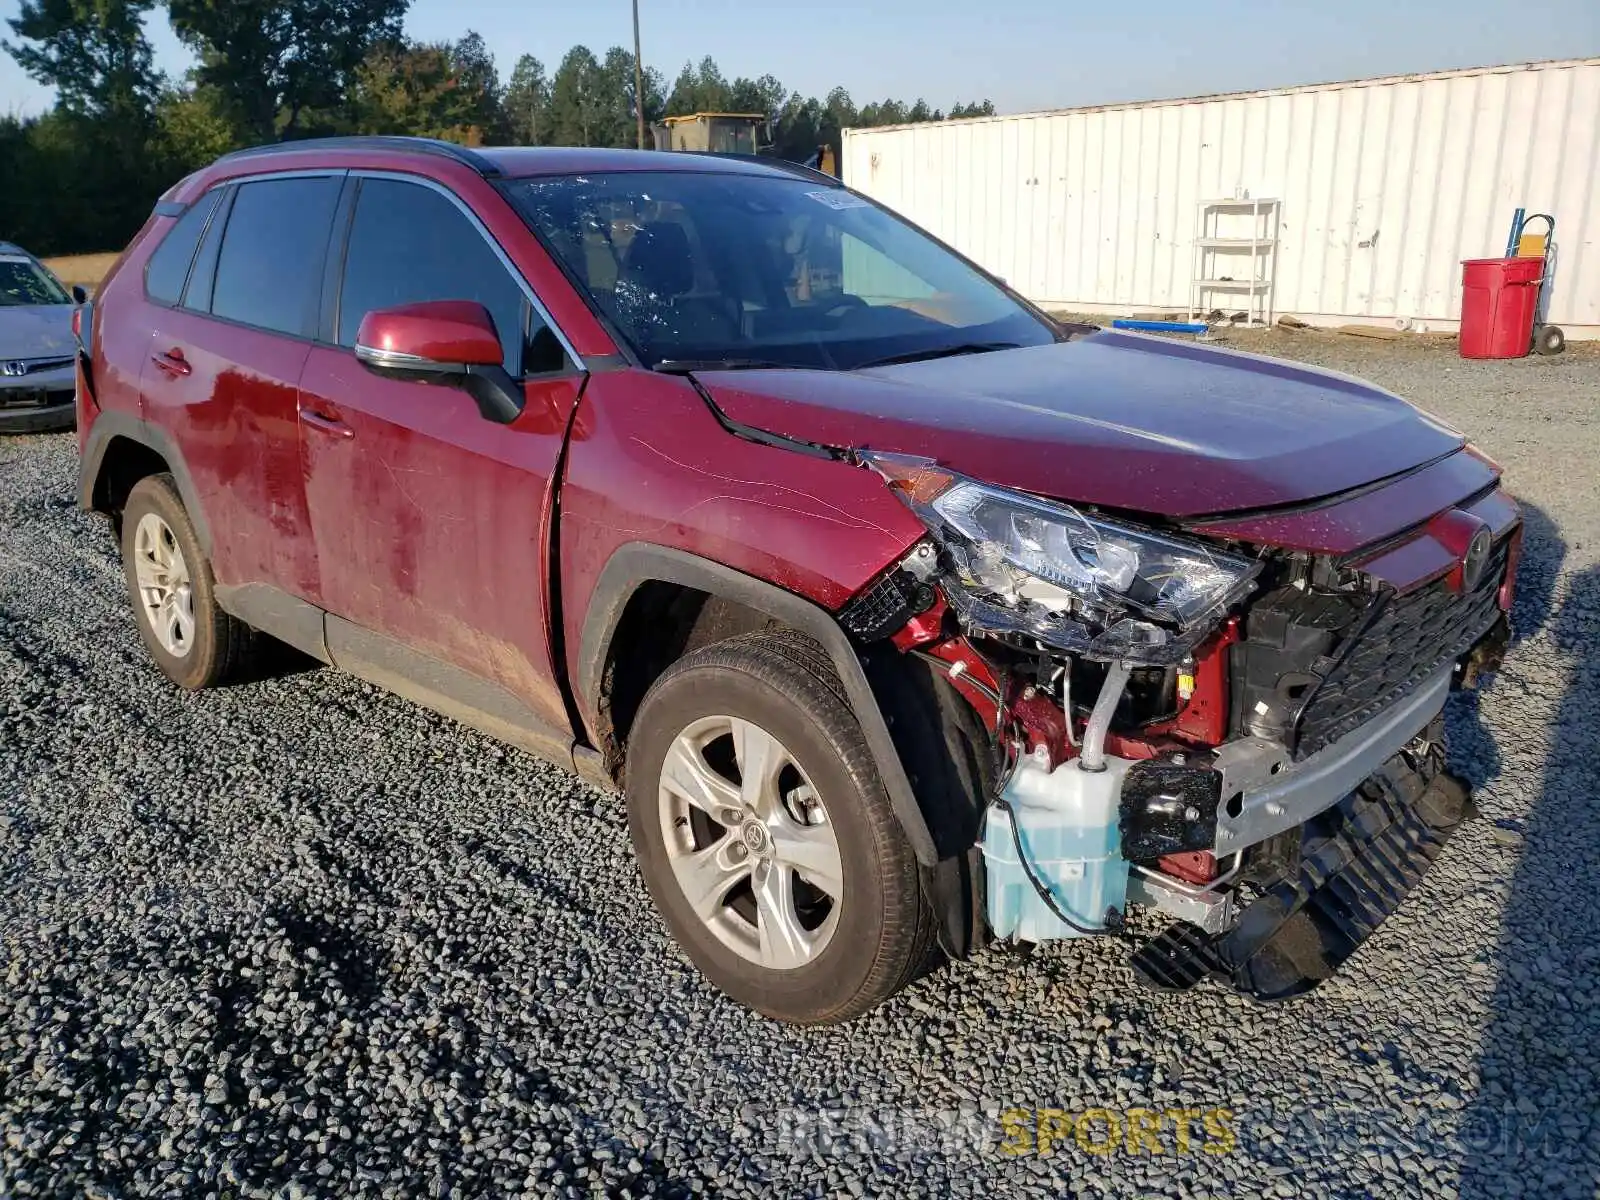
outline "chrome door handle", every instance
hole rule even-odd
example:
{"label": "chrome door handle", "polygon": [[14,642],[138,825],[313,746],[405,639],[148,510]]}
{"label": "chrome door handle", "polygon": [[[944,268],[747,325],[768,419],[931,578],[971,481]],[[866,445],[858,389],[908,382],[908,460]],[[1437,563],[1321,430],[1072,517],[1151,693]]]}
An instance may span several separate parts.
{"label": "chrome door handle", "polygon": [[181,349],[175,348],[169,351],[155,353],[150,360],[163,372],[174,378],[187,376],[192,373],[192,367],[186,361]]}
{"label": "chrome door handle", "polygon": [[354,436],[354,430],[339,419],[314,412],[303,408],[299,413],[301,421],[311,428],[330,435],[346,439]]}

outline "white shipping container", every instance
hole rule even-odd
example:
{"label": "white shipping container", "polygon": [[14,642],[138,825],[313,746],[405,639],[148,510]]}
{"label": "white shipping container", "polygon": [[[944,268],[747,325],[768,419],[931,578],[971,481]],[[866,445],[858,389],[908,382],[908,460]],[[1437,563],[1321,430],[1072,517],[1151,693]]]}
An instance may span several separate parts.
{"label": "white shipping container", "polygon": [[[844,132],[844,181],[931,231],[1045,307],[1099,313],[1188,310],[1200,202],[1241,196],[1275,199],[1280,205],[1271,307],[1317,324],[1415,322],[1431,330],[1455,330],[1461,309],[1461,259],[1503,256],[1515,208],[1555,215],[1556,259],[1546,317],[1573,337],[1600,337],[1600,57],[1386,78],[1236,94]],[[1204,306],[1243,310],[1244,298],[1208,292]]]}

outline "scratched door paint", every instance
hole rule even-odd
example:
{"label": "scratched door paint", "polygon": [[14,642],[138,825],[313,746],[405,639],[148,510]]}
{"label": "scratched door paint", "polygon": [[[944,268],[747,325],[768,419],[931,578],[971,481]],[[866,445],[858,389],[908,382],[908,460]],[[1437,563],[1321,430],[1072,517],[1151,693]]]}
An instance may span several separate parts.
{"label": "scratched door paint", "polygon": [[319,420],[301,424],[308,502],[321,567],[324,604],[328,611],[508,688],[557,729],[567,724],[565,710],[553,679],[545,608],[546,512],[566,414],[577,399],[579,376],[556,378],[525,385],[529,408],[513,428],[485,420],[468,394],[450,387],[374,377],[343,349],[314,348],[302,380],[301,406]]}
{"label": "scratched door paint", "polygon": [[[322,593],[328,611],[508,688],[557,729],[568,723],[553,677],[545,596],[551,483],[566,427],[583,381],[481,225],[460,199],[438,189],[394,178],[363,178],[353,208],[337,304],[335,346],[319,345],[311,352],[300,386],[301,440],[313,532],[321,557]],[[352,353],[362,317],[373,310],[437,299],[475,301],[486,308],[504,345],[506,370],[524,381],[525,410],[510,427],[483,418],[471,397],[454,386],[375,376]]]}

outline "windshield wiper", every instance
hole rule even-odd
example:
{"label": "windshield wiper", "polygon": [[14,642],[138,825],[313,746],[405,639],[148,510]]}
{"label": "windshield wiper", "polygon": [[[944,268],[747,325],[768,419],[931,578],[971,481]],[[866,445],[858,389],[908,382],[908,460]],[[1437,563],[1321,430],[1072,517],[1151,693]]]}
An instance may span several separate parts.
{"label": "windshield wiper", "polygon": [[657,373],[684,375],[698,372],[775,369],[800,369],[791,364],[751,358],[728,358],[724,359],[663,359],[650,368]]}
{"label": "windshield wiper", "polygon": [[1008,342],[975,342],[935,348],[890,356],[858,364],[853,370],[930,360],[941,358],[1020,348],[1020,344]]}

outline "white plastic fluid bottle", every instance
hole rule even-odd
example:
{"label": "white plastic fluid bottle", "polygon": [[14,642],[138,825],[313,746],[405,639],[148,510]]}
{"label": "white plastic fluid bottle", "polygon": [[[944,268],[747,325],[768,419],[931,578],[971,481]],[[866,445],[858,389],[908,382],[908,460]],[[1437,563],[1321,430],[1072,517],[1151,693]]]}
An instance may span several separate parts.
{"label": "white plastic fluid bottle", "polygon": [[[1125,908],[1129,866],[1120,851],[1119,810],[1121,784],[1133,761],[1105,755],[1103,771],[1088,771],[1072,759],[1050,770],[1048,752],[1043,748],[1021,760],[1001,791],[1002,801],[987,808],[982,843],[987,875],[987,913],[995,937],[1031,942],[1078,936],[1107,928],[1107,910]],[[1048,889],[1057,907],[1083,929],[1077,929],[1054,914],[1030,882],[1019,854],[1019,843],[1035,878]]]}

